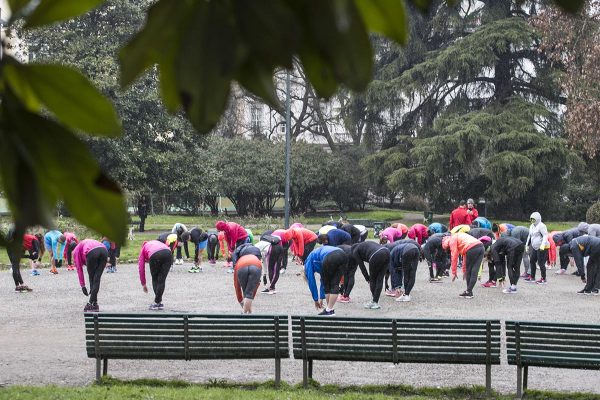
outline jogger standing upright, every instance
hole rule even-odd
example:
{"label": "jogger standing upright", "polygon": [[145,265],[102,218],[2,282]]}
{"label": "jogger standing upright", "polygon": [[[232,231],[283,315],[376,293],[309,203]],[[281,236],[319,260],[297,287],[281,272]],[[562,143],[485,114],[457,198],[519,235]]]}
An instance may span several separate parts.
{"label": "jogger standing upright", "polygon": [[[543,284],[547,284],[546,275],[546,264],[549,246],[547,226],[542,221],[541,216],[539,212],[533,212],[530,217],[531,225],[529,230],[529,234],[526,245],[527,246],[532,246],[530,258],[531,276],[524,280],[531,283]],[[536,265],[540,267],[541,278],[537,281],[535,281],[536,271]]]}

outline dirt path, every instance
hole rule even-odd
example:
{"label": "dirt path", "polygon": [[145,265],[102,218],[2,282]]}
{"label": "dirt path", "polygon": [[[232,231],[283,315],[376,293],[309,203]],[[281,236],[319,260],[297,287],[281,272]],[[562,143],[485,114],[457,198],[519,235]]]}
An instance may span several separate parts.
{"label": "dirt path", "polygon": [[[14,294],[11,275],[3,270],[0,274],[0,383],[36,385],[52,384],[73,386],[89,384],[93,380],[95,363],[86,357],[82,309],[86,300],[78,286],[76,273],[62,270],[58,276],[52,276],[45,269],[40,277],[24,275],[26,282],[36,290],[28,294]],[[456,297],[464,288],[463,281],[429,284],[426,264],[420,264],[412,303],[401,304],[384,295],[381,310],[374,311],[362,309],[362,303],[369,299],[368,288],[359,272],[350,304],[337,304],[336,311],[339,316],[488,318],[600,323],[600,297],[574,295],[581,286],[578,279],[569,275],[557,277],[549,270],[549,285],[542,286],[520,283],[518,295],[503,295],[499,289],[476,288],[474,300],[468,301]],[[335,362],[315,362],[314,377],[318,382],[344,384],[407,384],[419,386],[448,386],[484,384],[484,368],[477,366],[407,364],[396,366],[390,364]],[[195,382],[224,379],[232,381],[261,381],[273,379],[273,361],[121,361],[110,361],[109,373],[121,379],[143,378],[178,379]],[[167,310],[206,313],[239,313],[240,309],[233,296],[232,276],[218,263],[216,267],[205,267],[206,272],[199,274],[187,274],[188,266],[177,266],[168,278],[164,302]],[[104,274],[99,299],[101,311],[124,312],[145,311],[152,300],[151,295],[142,293],[135,265],[120,265],[118,274]],[[259,295],[255,303],[255,313],[315,314],[307,286],[297,273],[300,267],[292,266],[291,271],[281,277],[276,296]],[[531,368],[529,386],[537,389],[600,392],[600,372],[576,370],[559,370]],[[505,392],[514,392],[516,385],[516,368],[506,364],[492,369],[493,388]],[[302,380],[301,361],[283,360],[282,378],[291,384]]]}

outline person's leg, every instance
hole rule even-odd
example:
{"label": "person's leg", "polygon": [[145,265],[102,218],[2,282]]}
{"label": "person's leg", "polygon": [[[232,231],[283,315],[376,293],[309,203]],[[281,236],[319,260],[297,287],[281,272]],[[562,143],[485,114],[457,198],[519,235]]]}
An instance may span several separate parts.
{"label": "person's leg", "polygon": [[280,271],[282,258],[283,254],[283,249],[281,245],[278,245],[272,244],[268,262],[268,266],[269,282],[270,282],[269,289],[271,290],[275,290],[276,284],[279,278]]}
{"label": "person's leg", "polygon": [[563,243],[559,248],[559,253],[560,265],[561,269],[566,270],[569,264],[569,260],[570,248],[569,244]]}
{"label": "person's leg", "polygon": [[244,288],[242,289],[244,294],[244,300],[243,309],[244,313],[249,314],[252,312],[252,303],[258,289],[260,285],[260,279],[262,272],[260,266],[251,265],[247,267],[248,271],[247,277]]}
{"label": "person's leg", "polygon": [[283,247],[283,252],[281,265],[281,269],[286,270],[288,265],[289,251],[289,243],[281,247]]}
{"label": "person's leg", "polygon": [[[588,265],[593,264],[595,269],[595,278],[593,279],[594,283],[592,291],[593,290],[600,290],[600,255],[595,255],[597,256],[590,257],[588,261]],[[588,276],[588,280],[591,280],[591,277]]]}
{"label": "person's leg", "polygon": [[86,262],[90,286],[90,294],[89,303],[94,305],[97,304],[97,297],[100,287],[101,277],[107,262],[108,253],[105,247],[99,247],[89,252],[86,258]]}
{"label": "person's leg", "polygon": [[530,275],[532,280],[535,280],[537,264],[538,260],[538,251],[534,249],[531,249],[530,256]]}
{"label": "person's leg", "polygon": [[184,250],[185,251],[186,259],[189,259],[190,257],[189,255],[188,240],[185,240],[183,244]]}
{"label": "person's leg", "polygon": [[157,251],[150,257],[149,262],[149,267],[150,273],[152,280],[152,287],[156,298],[157,297],[158,281],[158,277],[161,267],[161,260],[160,256]]}
{"label": "person's leg", "polygon": [[[546,279],[546,264],[548,252],[548,250],[538,250],[538,265],[540,269],[541,277],[545,282]],[[582,279],[584,279],[583,276]]]}
{"label": "person's leg", "polygon": [[176,251],[176,257],[177,261],[182,260],[182,250],[181,252],[182,245],[180,242],[177,246]]}
{"label": "person's leg", "polygon": [[372,297],[374,303],[378,303],[383,288],[385,275],[389,264],[389,251],[382,250],[377,253],[373,255],[369,261],[370,286]]}
{"label": "person's leg", "polygon": [[321,277],[325,290],[327,306],[325,311],[329,311],[333,310],[339,294],[339,285],[348,262],[348,256],[342,251],[336,251],[328,254],[323,260],[321,272]]}
{"label": "person's leg", "polygon": [[310,242],[304,246],[304,253],[301,258],[302,262],[305,263],[308,256],[314,249],[317,242],[315,239],[314,241]]}
{"label": "person's leg", "polygon": [[344,285],[342,294],[346,297],[349,297],[352,291],[355,284],[355,276],[358,266],[357,262],[352,264],[353,265],[348,265],[348,266],[345,273],[344,274]]}
{"label": "person's leg", "polygon": [[592,257],[588,260],[587,267],[587,280],[584,289],[585,292],[590,292],[595,288],[597,271],[597,266]]}
{"label": "person's leg", "polygon": [[467,251],[464,262],[466,263],[467,273],[467,292],[471,293],[476,284],[478,272],[482,261],[484,256],[484,249],[483,245],[478,245],[473,248]]}
{"label": "person's leg", "polygon": [[155,291],[155,304],[162,304],[162,299],[165,289],[166,283],[166,279],[171,268],[172,262],[172,257],[165,251],[160,257],[161,260],[159,269],[157,275],[157,287]]}
{"label": "person's leg", "polygon": [[216,239],[216,237],[213,241],[214,236],[210,235],[208,239],[207,248],[207,256],[210,263],[211,261],[215,259]]}
{"label": "person's leg", "polygon": [[18,256],[11,250],[7,250],[12,269],[12,276],[16,287],[23,285],[24,281],[23,283],[22,277],[20,271],[20,261]]}
{"label": "person's leg", "polygon": [[489,281],[491,281],[496,282],[498,278],[496,267],[493,261],[489,261],[488,263],[489,277]]}
{"label": "person's leg", "polygon": [[417,271],[419,253],[418,249],[414,249],[409,251],[403,255],[402,266],[404,278],[404,294],[409,297],[416,280],[416,269]]}
{"label": "person's leg", "polygon": [[531,246],[528,246],[527,250],[522,257],[524,269],[524,275],[530,275],[531,273],[530,261],[531,253],[532,249]]}

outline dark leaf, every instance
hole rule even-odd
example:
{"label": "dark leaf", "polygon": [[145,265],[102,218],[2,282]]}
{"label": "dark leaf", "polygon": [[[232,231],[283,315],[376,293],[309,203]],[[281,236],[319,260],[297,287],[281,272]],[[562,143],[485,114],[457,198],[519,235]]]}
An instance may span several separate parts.
{"label": "dark leaf", "polygon": [[83,14],[105,2],[105,0],[41,0],[40,4],[35,9],[26,19],[26,27],[29,28],[37,27],[65,20]]}
{"label": "dark leaf", "polygon": [[409,34],[409,26],[403,0],[355,0],[356,5],[362,16],[369,30],[380,33],[402,44],[406,44]]}

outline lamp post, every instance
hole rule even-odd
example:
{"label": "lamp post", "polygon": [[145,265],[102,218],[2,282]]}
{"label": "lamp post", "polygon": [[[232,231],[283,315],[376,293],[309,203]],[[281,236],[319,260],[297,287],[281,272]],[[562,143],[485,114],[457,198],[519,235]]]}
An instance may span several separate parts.
{"label": "lamp post", "polygon": [[286,120],[285,131],[286,135],[285,146],[285,190],[284,197],[285,201],[284,216],[284,225],[287,230],[290,225],[290,207],[289,203],[290,191],[290,180],[291,158],[291,121],[290,76],[289,69],[286,72]]}

